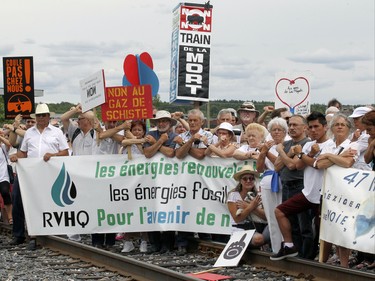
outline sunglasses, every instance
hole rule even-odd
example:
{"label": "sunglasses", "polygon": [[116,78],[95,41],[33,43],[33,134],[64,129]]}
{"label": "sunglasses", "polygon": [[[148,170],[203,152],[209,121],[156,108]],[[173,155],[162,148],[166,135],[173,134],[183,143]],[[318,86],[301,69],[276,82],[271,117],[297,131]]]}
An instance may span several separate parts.
{"label": "sunglasses", "polygon": [[253,177],[242,177],[241,180],[246,181],[253,181],[256,179]]}
{"label": "sunglasses", "polygon": [[45,117],[49,115],[47,113],[43,113],[41,114],[37,114],[34,116],[39,117]]}

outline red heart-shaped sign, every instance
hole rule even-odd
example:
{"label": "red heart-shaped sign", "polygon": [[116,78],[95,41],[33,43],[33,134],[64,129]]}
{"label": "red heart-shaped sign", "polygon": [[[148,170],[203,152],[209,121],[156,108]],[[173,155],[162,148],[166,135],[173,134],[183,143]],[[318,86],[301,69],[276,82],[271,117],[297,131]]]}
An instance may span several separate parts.
{"label": "red heart-shaped sign", "polygon": [[127,55],[124,61],[123,66],[124,73],[127,79],[131,84],[132,85],[139,85],[140,83],[138,70],[138,66],[137,59],[135,55]]}
{"label": "red heart-shaped sign", "polygon": [[298,77],[294,79],[283,78],[279,79],[276,85],[275,89],[276,95],[281,102],[289,107],[290,111],[294,114],[294,109],[305,101],[309,95],[310,89],[309,83],[307,79],[303,77]]}

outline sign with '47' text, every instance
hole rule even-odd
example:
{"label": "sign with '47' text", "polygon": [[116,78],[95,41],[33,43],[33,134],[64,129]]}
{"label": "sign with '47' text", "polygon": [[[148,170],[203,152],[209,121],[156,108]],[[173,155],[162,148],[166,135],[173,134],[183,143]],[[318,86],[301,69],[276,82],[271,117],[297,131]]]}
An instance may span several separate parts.
{"label": "sign with '47' text", "polygon": [[374,209],[375,203],[375,172],[371,171],[341,168],[335,165],[327,169],[325,177],[325,181],[323,189],[323,202],[321,214],[321,222],[320,239],[351,249],[375,254],[375,247],[369,247],[369,245],[375,245],[375,213]]}

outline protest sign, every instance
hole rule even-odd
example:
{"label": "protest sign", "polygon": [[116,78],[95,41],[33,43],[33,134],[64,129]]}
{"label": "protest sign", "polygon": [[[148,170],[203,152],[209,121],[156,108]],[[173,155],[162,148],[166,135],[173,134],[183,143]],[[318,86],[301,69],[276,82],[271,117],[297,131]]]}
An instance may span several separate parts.
{"label": "protest sign", "polygon": [[41,158],[19,159],[17,168],[29,235],[104,233],[156,231],[180,231],[229,234],[231,229],[230,216],[226,203],[228,192],[237,185],[232,176],[248,161],[239,161],[234,159],[206,158],[199,162],[189,156],[182,160],[175,158],[167,158],[159,153],[149,160],[143,156],[128,161],[123,155],[92,155],[86,156],[52,157],[47,163]]}
{"label": "protest sign", "polygon": [[171,52],[170,82],[170,102],[179,101],[209,101],[209,84],[210,62],[211,35],[212,25],[212,6],[208,5],[185,3],[181,3],[173,12],[173,22]]}
{"label": "protest sign", "polygon": [[3,62],[4,95],[4,103],[5,119],[14,119],[18,114],[22,114],[23,118],[27,118],[35,111],[34,98],[34,84],[33,61],[33,57],[3,57]]}
{"label": "protest sign", "polygon": [[375,245],[375,172],[348,168],[342,168],[335,165],[326,170],[325,181],[323,188],[323,203],[321,217],[321,222],[320,239],[329,242],[351,249],[375,254],[375,247],[369,247],[369,245]]}
{"label": "protest sign", "polygon": [[310,105],[311,87],[310,76],[308,72],[303,73],[276,73],[275,98],[275,108],[287,107],[292,114],[307,115],[310,113]]}
{"label": "protest sign", "polygon": [[152,103],[152,89],[150,85],[141,85],[137,86],[129,86],[107,87],[106,90],[106,103],[101,106],[102,114],[102,120],[105,121],[133,120],[140,119],[145,119],[153,117]]}
{"label": "protest sign", "polygon": [[80,81],[81,93],[81,98],[82,112],[85,112],[98,106],[105,103],[105,85],[104,70],[101,70]]}

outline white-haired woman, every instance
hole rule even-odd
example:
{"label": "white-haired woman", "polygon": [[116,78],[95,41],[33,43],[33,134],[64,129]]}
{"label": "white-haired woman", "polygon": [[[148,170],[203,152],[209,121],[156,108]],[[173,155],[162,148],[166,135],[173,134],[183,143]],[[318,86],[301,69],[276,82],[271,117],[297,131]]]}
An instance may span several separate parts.
{"label": "white-haired woman", "polygon": [[[346,168],[352,167],[359,158],[358,143],[356,142],[351,142],[349,138],[350,133],[352,132],[354,128],[353,124],[349,118],[345,114],[337,113],[333,116],[328,128],[331,130],[336,146],[332,152],[333,153],[325,153],[318,156],[316,161],[316,165],[319,169],[323,168],[327,168],[333,165],[337,165]],[[343,267],[349,267],[349,257],[351,250],[347,248],[341,246],[337,246],[337,253],[340,260],[340,265]],[[327,261],[329,252],[327,250],[325,255],[323,253],[323,262]],[[326,242],[328,247],[331,243]]]}
{"label": "white-haired woman", "polygon": [[268,122],[268,130],[271,134],[272,140],[265,142],[261,148],[256,164],[257,164],[257,171],[264,174],[263,175],[260,185],[262,196],[263,205],[269,228],[272,250],[274,253],[278,253],[282,241],[282,237],[275,215],[274,210],[282,201],[281,183],[279,179],[278,173],[274,171],[274,163],[278,155],[276,150],[276,146],[284,141],[288,131],[288,128],[286,120],[282,118],[277,117]]}
{"label": "white-haired woman", "polygon": [[262,142],[265,140],[268,133],[265,127],[259,124],[255,123],[251,123],[246,127],[245,132],[245,137],[247,141],[248,144],[241,145],[241,147],[236,150],[233,155],[234,158],[240,160],[245,160],[252,159],[257,160]]}

